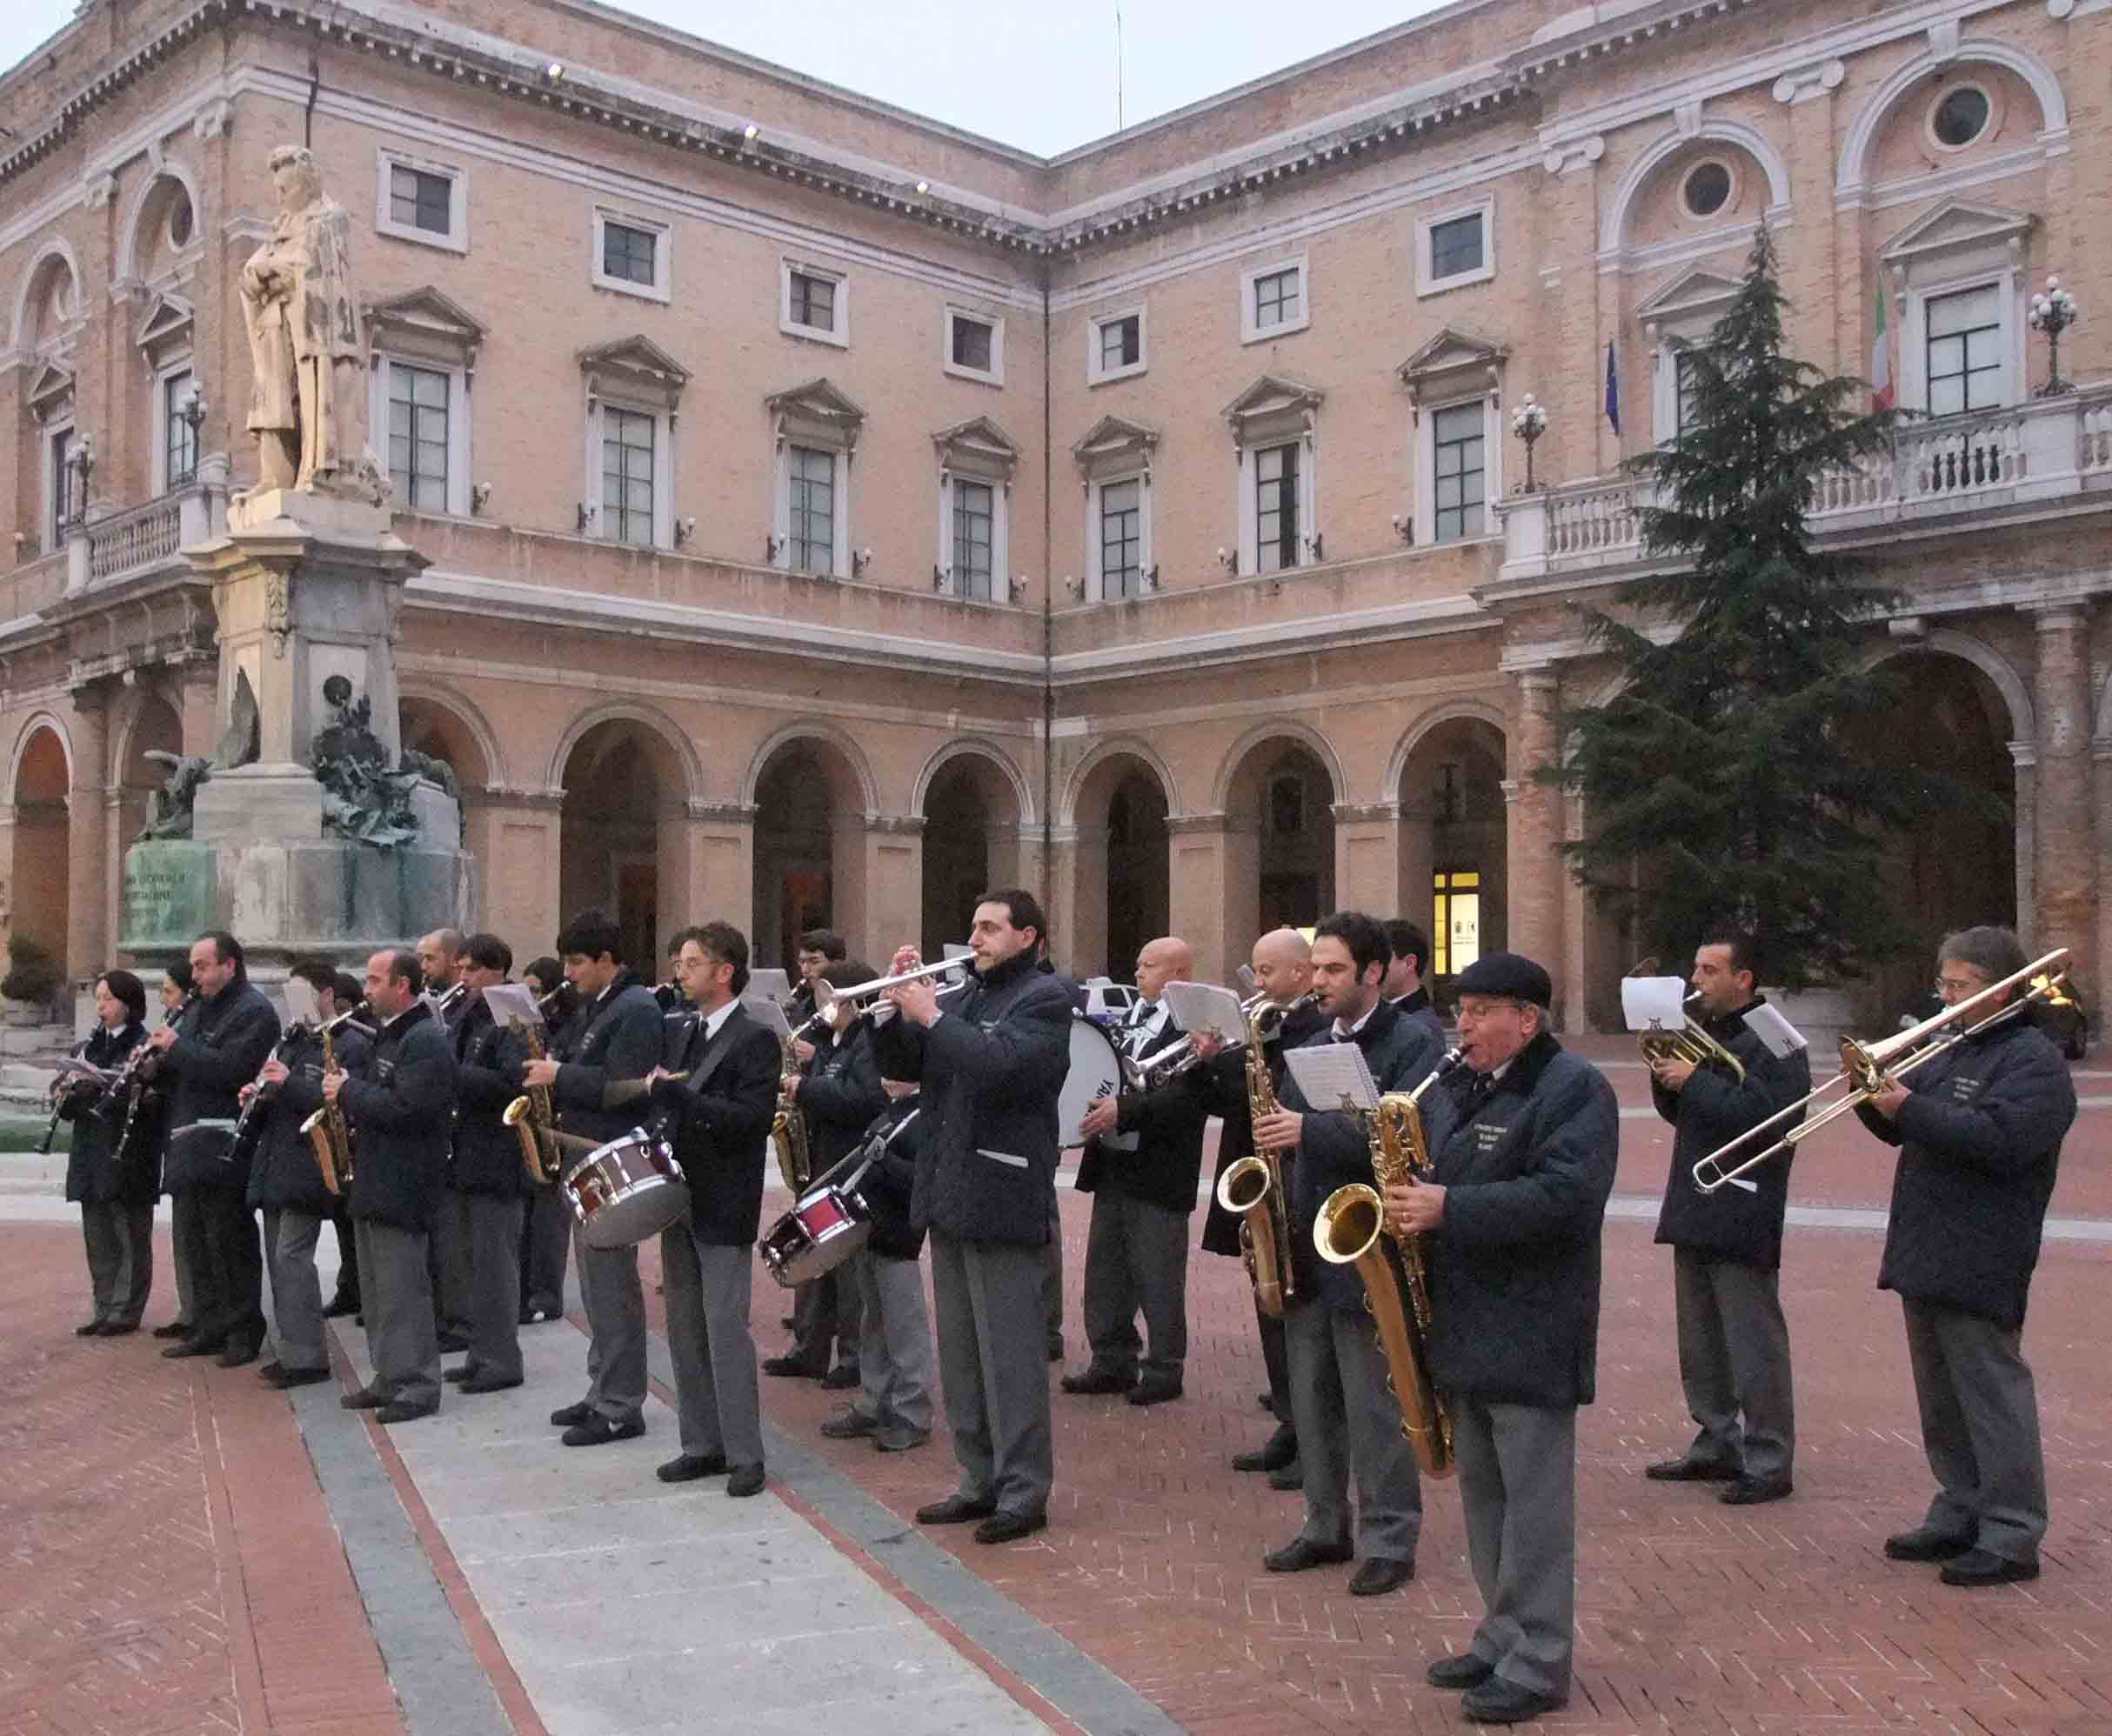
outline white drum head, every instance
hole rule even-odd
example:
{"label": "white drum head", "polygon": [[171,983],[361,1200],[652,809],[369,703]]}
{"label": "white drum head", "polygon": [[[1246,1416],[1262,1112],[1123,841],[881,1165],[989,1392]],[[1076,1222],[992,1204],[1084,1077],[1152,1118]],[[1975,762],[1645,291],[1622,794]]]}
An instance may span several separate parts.
{"label": "white drum head", "polygon": [[1118,1091],[1121,1077],[1117,1051],[1113,1041],[1100,1028],[1081,1016],[1073,1015],[1070,1034],[1070,1066],[1059,1098],[1059,1138],[1061,1149],[1077,1148],[1086,1143],[1081,1121],[1094,1102]]}

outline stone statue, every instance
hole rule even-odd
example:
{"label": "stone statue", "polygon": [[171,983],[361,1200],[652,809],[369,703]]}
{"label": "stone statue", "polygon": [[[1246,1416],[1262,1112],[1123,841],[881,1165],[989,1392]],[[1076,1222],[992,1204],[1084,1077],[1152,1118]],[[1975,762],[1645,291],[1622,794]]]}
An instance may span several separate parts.
{"label": "stone statue", "polygon": [[246,674],[238,671],[231,722],[211,756],[184,756],[161,750],[146,750],[142,758],[169,768],[163,787],[154,792],[150,813],[136,841],[190,838],[197,790],[218,770],[230,770],[255,762],[258,755],[258,715],[256,699]]}
{"label": "stone statue", "polygon": [[388,768],[385,748],[372,731],[371,701],[364,694],[355,698],[350,681],[341,675],[333,675],[324,684],[324,697],[331,708],[332,718],[314,738],[310,758],[315,776],[323,787],[323,819],[325,831],[385,850],[412,842],[418,834],[418,820],[410,798],[421,774],[413,768]]}
{"label": "stone statue", "polygon": [[367,441],[367,364],[349,262],[351,220],[345,209],[324,192],[314,158],[306,148],[281,144],[269,157],[280,206],[270,237],[243,267],[240,285],[253,365],[252,400],[247,426],[257,435],[260,490],[287,489],[384,503],[388,480]]}

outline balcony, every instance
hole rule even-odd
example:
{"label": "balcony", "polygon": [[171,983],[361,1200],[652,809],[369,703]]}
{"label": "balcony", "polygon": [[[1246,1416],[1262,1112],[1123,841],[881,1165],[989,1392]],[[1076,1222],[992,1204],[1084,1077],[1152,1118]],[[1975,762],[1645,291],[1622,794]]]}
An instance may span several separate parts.
{"label": "balcony", "polygon": [[[1821,477],[1808,523],[1815,535],[1853,542],[1978,513],[1998,517],[2009,509],[2044,508],[2112,490],[2112,385],[2099,385],[1997,411],[1906,423],[1896,432],[1890,449]],[[1506,537],[1500,582],[1613,572],[1643,562],[1641,510],[1652,504],[1655,484],[1648,478],[1593,478],[1512,497],[1495,505]]]}
{"label": "balcony", "polygon": [[73,524],[67,533],[67,595],[73,596],[177,564],[180,549],[224,533],[226,503],[224,461],[217,467],[201,464],[198,480],[122,512]]}

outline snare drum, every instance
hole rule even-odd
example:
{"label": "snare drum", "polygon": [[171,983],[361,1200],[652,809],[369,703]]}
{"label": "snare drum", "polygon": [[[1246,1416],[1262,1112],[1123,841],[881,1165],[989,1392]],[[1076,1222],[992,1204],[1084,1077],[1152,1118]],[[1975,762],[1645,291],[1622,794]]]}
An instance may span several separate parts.
{"label": "snare drum", "polygon": [[1082,1016],[1074,1014],[1070,1027],[1070,1065],[1058,1100],[1059,1146],[1066,1149],[1082,1146],[1086,1140],[1081,1125],[1084,1116],[1095,1101],[1119,1091],[1122,1076],[1119,1052],[1114,1043],[1100,1027]]}
{"label": "snare drum", "polygon": [[560,1177],[559,1188],[581,1226],[582,1238],[591,1248],[606,1249],[637,1245],[678,1221],[690,1211],[690,1189],[670,1145],[639,1128],[600,1145],[572,1164]]}
{"label": "snare drum", "polygon": [[824,1181],[811,1188],[771,1229],[759,1245],[763,1262],[780,1285],[789,1288],[827,1274],[855,1254],[869,1239],[872,1226],[871,1208],[855,1186]]}

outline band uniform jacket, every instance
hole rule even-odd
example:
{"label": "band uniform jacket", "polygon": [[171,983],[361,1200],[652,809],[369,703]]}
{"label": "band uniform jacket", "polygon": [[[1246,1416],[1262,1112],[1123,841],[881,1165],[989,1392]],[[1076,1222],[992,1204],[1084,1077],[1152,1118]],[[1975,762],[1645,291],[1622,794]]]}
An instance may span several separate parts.
{"label": "band uniform jacket", "polygon": [[[325,1187],[311,1142],[299,1131],[306,1118],[324,1105],[321,1038],[311,1027],[296,1026],[279,1044],[277,1053],[290,1072],[258,1112],[264,1119],[246,1199],[250,1207],[271,1211],[294,1211],[320,1219],[332,1217],[341,1202]],[[372,1054],[370,1041],[364,1034],[342,1025],[331,1037],[334,1058],[349,1078],[364,1073]]]}
{"label": "band uniform jacket", "polygon": [[356,1163],[349,1207],[353,1219],[380,1221],[410,1232],[429,1231],[447,1168],[457,1094],[455,1059],[445,1031],[430,1005],[420,999],[381,1027],[364,1077],[346,1078],[338,1098],[356,1140]]}
{"label": "band uniform jacket", "polygon": [[664,1050],[664,1014],[651,989],[628,969],[621,969],[600,998],[578,1011],[554,1041],[551,1052],[561,1063],[552,1092],[564,1131],[602,1143],[623,1136],[644,1118],[641,1098],[604,1107],[605,1089],[612,1082],[643,1078],[660,1064]]}
{"label": "band uniform jacket", "polygon": [[[1768,1270],[1779,1268],[1793,1147],[1741,1178],[1757,1185],[1754,1192],[1739,1184],[1705,1196],[1692,1178],[1694,1164],[1810,1092],[1810,1065],[1807,1049],[1777,1059],[1745,1023],[1745,1013],[1762,1002],[1757,998],[1742,1009],[1703,1022],[1708,1033],[1744,1064],[1743,1083],[1718,1064],[1697,1067],[1677,1093],[1652,1082],[1653,1099],[1659,1114],[1675,1127],[1672,1159],[1654,1241]],[[1728,1159],[1732,1164],[1768,1146],[1802,1120],[1801,1117],[1770,1128]]]}
{"label": "band uniform jacket", "polygon": [[979,976],[945,1004],[934,1025],[921,1028],[898,1016],[875,1032],[883,1069],[919,1078],[926,1118],[932,1123],[912,1195],[912,1220],[919,1230],[936,1229],[959,1239],[1042,1247],[1047,1244],[1058,1152],[1058,1102],[1069,1065],[1071,993],[1060,976],[1040,971],[1033,954],[1022,952]]}
{"label": "band uniform jacket", "polygon": [[[1240,1256],[1241,1215],[1226,1210],[1216,1199],[1217,1184],[1231,1163],[1254,1152],[1244,1047],[1226,1049],[1213,1064],[1191,1070],[1180,1078],[1207,1112],[1222,1118],[1218,1152],[1200,1245],[1205,1252],[1225,1256]],[[1315,1007],[1307,1006],[1286,1017],[1267,1050],[1273,1084],[1280,1100],[1287,1069],[1282,1052],[1302,1044],[1330,1023]],[[1285,1152],[1282,1161],[1287,1176],[1296,1154]]]}
{"label": "band uniform jacket", "polygon": [[1443,1221],[1427,1240],[1434,1321],[1431,1340],[1433,1373],[1440,1390],[1499,1401],[1565,1409],[1594,1400],[1601,1290],[1601,1230],[1616,1165],[1619,1122],[1615,1093],[1600,1072],[1542,1032],[1521,1052],[1483,1100],[1475,1100],[1471,1074],[1438,1088],[1423,1099],[1433,1149],[1434,1182],[1447,1188]]}
{"label": "band uniform jacket", "polygon": [[168,1137],[164,1150],[164,1185],[171,1192],[198,1185],[228,1187],[246,1194],[249,1178],[246,1170],[226,1160],[227,1137],[182,1138],[183,1129],[202,1119],[236,1119],[239,1112],[238,1092],[253,1079],[277,1043],[281,1027],[272,1004],[244,975],[236,977],[215,998],[197,998],[177,1025],[177,1037],[160,1064],[175,1076],[167,1118]]}
{"label": "band uniform jacket", "polygon": [[927,1144],[929,1126],[918,1094],[892,1100],[866,1129],[861,1148],[868,1165],[858,1188],[871,1209],[872,1225],[866,1252],[878,1257],[913,1260],[921,1255],[925,1235],[912,1221],[911,1206],[918,1162]]}
{"label": "band uniform jacket", "polygon": [[525,1193],[530,1185],[518,1135],[502,1122],[505,1111],[521,1093],[521,1069],[527,1058],[527,1045],[518,1033],[498,1024],[485,997],[478,992],[450,1028],[451,1046],[457,1063],[457,1112],[449,1185],[464,1193],[512,1198]]}
{"label": "band uniform jacket", "polygon": [[[132,1162],[130,1173],[121,1175],[115,1152],[124,1118],[124,1095],[114,1093],[105,1098],[93,1088],[67,1088],[57,1105],[60,1119],[71,1124],[64,1193],[67,1201],[150,1205],[156,1197],[151,1139],[140,1138],[134,1144],[147,1157]],[[101,1069],[121,1069],[146,1033],[143,1024],[130,1021],[115,1031],[99,1025],[79,1047],[79,1058]],[[143,1101],[141,1114],[150,1112]],[[100,1105],[106,1112],[94,1112]]]}
{"label": "band uniform jacket", "polygon": [[663,1079],[653,1089],[653,1109],[668,1118],[678,1158],[690,1189],[692,1221],[696,1241],[707,1245],[744,1246],[753,1242],[759,1232],[769,1130],[774,1118],[782,1076],[782,1052],[776,1035],[737,1004],[715,1034],[707,1038],[702,1018],[685,1032],[679,1050],[666,1058],[668,1071],[687,1072],[684,1080]]}
{"label": "band uniform jacket", "polygon": [[880,1083],[870,1023],[861,1018],[842,1034],[832,1033],[826,1045],[818,1045],[799,1086],[796,1100],[807,1125],[816,1175],[832,1167],[859,1143],[862,1133],[889,1101]]}
{"label": "band uniform jacket", "polygon": [[[1081,1154],[1075,1185],[1079,1192],[1091,1194],[1102,1188],[1186,1215],[1195,1206],[1206,1112],[1195,1092],[1179,1076],[1153,1090],[1120,1092],[1117,1101],[1117,1137],[1089,1138]],[[1141,1064],[1180,1040],[1184,1034],[1168,1007],[1160,1029],[1130,1056]]]}
{"label": "band uniform jacket", "polygon": [[1892,1123],[1864,1106],[1856,1112],[1876,1138],[1901,1148],[1878,1285],[1907,1299],[1941,1305],[1991,1319],[2008,1331],[2021,1329],[2062,1142],[2078,1109],[2072,1078],[2061,1053],[2043,1033],[2021,1018],[1970,1035],[1911,1074],[1909,1094]]}
{"label": "band uniform jacket", "polygon": [[[1339,1109],[1318,1111],[1307,1102],[1288,1068],[1279,1097],[1283,1107],[1304,1113],[1300,1140],[1291,1173],[1290,1211],[1293,1272],[1297,1295],[1345,1311],[1362,1312],[1366,1300],[1363,1281],[1353,1267],[1320,1260],[1313,1247],[1313,1231],[1320,1205],[1335,1188],[1351,1183],[1373,1184],[1369,1132],[1362,1117]],[[1440,1038],[1387,1002],[1378,1003],[1354,1038],[1380,1093],[1412,1090],[1437,1064],[1442,1052]],[[1323,1047],[1335,1041],[1331,1021],[1300,1047]]]}
{"label": "band uniform jacket", "polygon": [[1393,1003],[1402,1014],[1422,1025],[1440,1041],[1440,1053],[1446,1045],[1447,1032],[1426,989],[1419,988],[1407,995],[1397,998]]}

